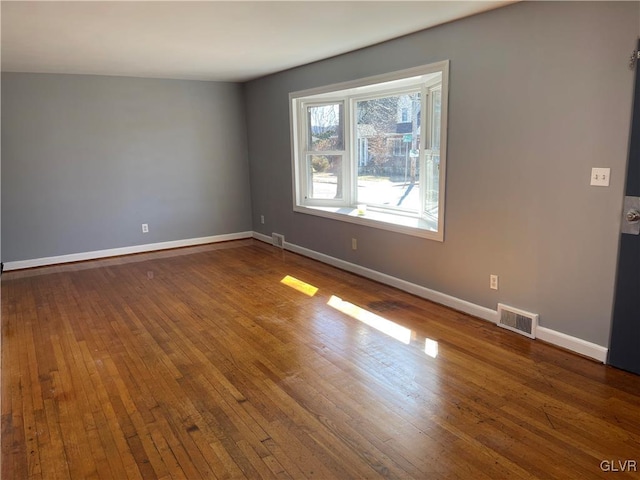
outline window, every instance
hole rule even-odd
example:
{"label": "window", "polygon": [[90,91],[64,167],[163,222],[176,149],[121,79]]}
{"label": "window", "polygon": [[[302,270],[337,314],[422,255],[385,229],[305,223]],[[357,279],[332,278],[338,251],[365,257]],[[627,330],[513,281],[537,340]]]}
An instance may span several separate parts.
{"label": "window", "polygon": [[448,61],[361,80],[290,94],[294,183],[294,211],[327,217],[439,240],[443,239],[443,209],[445,178]]}
{"label": "window", "polygon": [[391,152],[392,151],[394,156],[405,156],[409,151],[408,147],[409,143],[403,141],[403,137],[392,137],[388,139],[390,147]]}

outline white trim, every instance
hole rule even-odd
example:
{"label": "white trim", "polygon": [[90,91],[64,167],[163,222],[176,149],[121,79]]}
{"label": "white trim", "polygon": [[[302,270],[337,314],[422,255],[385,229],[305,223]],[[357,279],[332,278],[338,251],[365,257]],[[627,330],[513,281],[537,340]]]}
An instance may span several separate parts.
{"label": "white trim", "polygon": [[550,329],[544,327],[538,326],[536,332],[536,337],[545,342],[555,345],[591,358],[606,364],[608,348]]}
{"label": "white trim", "polygon": [[253,231],[253,235],[252,233],[253,238],[269,244],[272,244],[272,237],[270,236],[265,235],[255,231]]}
{"label": "white trim", "polygon": [[[498,312],[446,294],[349,262],[314,251],[285,241],[284,245],[285,249],[336,267],[402,290],[420,297],[468,314],[497,324],[498,318]],[[537,339],[596,360],[606,364],[608,348],[547,328],[538,325],[536,331]],[[271,244],[271,237],[253,231],[253,238]]]}
{"label": "white trim", "polygon": [[368,208],[365,215],[358,215],[358,209],[350,207],[328,207],[294,206],[294,212],[295,212],[328,218],[343,222],[357,224],[423,238],[439,241],[443,241],[443,233],[434,231],[429,229],[429,223],[421,217],[390,213],[378,210],[374,208]]}
{"label": "white trim", "polygon": [[448,113],[449,81],[449,62],[447,59],[442,68],[441,103],[441,129],[439,167],[440,171],[439,176],[439,192],[438,215],[438,231],[441,236],[439,241],[444,241],[444,232],[445,224],[444,224],[446,204],[445,198],[447,162],[448,150],[447,146],[448,130]]}
{"label": "white trim", "polygon": [[[333,92],[360,88],[365,91],[369,85],[390,82],[396,82],[388,88],[399,89],[404,88],[407,84],[414,85],[420,78],[440,71],[444,68],[448,68],[449,64],[449,59],[441,61],[435,62],[425,65],[418,66],[396,71],[357,79],[349,81],[341,82],[293,92],[289,94],[289,99],[310,96],[319,96],[323,94],[328,94],[329,99]],[[349,92],[350,95],[356,92]]]}
{"label": "white trim", "polygon": [[234,233],[172,241],[171,241],[102,250],[85,252],[65,255],[18,261],[6,262],[4,266],[4,271],[16,270],[58,264],[90,260],[125,255],[155,251],[182,247],[193,246],[249,238],[253,237],[251,231]]}

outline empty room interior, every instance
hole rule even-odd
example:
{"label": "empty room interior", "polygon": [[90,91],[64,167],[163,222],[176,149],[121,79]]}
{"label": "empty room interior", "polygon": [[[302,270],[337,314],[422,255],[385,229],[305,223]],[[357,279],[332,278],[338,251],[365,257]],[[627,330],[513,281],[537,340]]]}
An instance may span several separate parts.
{"label": "empty room interior", "polygon": [[1,21],[1,469],[2,479],[285,479],[559,479],[640,478],[640,157],[639,2],[431,1],[42,2],[1,1]]}

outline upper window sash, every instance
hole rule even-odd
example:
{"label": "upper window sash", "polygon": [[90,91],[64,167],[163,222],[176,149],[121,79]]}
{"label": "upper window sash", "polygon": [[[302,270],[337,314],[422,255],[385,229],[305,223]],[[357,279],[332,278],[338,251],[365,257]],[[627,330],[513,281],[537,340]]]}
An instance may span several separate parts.
{"label": "upper window sash", "polygon": [[345,103],[343,99],[338,101],[318,103],[303,103],[304,115],[303,119],[305,136],[304,149],[308,152],[343,152],[346,150],[345,119]]}

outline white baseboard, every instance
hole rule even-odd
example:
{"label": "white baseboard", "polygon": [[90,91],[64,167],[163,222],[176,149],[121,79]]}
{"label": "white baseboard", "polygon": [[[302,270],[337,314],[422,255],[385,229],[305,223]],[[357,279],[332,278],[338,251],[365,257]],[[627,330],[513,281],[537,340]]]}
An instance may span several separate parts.
{"label": "white baseboard", "polygon": [[149,252],[168,249],[183,247],[200,245],[240,239],[252,238],[253,231],[242,232],[172,241],[140,245],[72,254],[18,261],[6,262],[4,265],[4,271],[16,270],[44,266],[104,258],[139,253]]}
{"label": "white baseboard", "polygon": [[259,233],[254,231],[253,234],[253,238],[262,241],[266,243],[272,243],[272,237],[269,236],[264,234]]}
{"label": "white baseboard", "polygon": [[608,352],[608,348],[553,330],[543,327],[538,326],[536,330],[536,337],[541,340],[554,345],[558,346],[601,362],[606,364]]}
{"label": "white baseboard", "polygon": [[[497,324],[498,316],[497,311],[409,282],[374,270],[305,248],[285,241],[284,245],[285,249],[336,267],[399,289],[434,302]],[[558,346],[606,364],[608,348],[547,328],[538,326],[536,333],[537,338],[548,343]],[[253,237],[267,243],[271,243],[271,237],[257,232],[253,232]]]}

